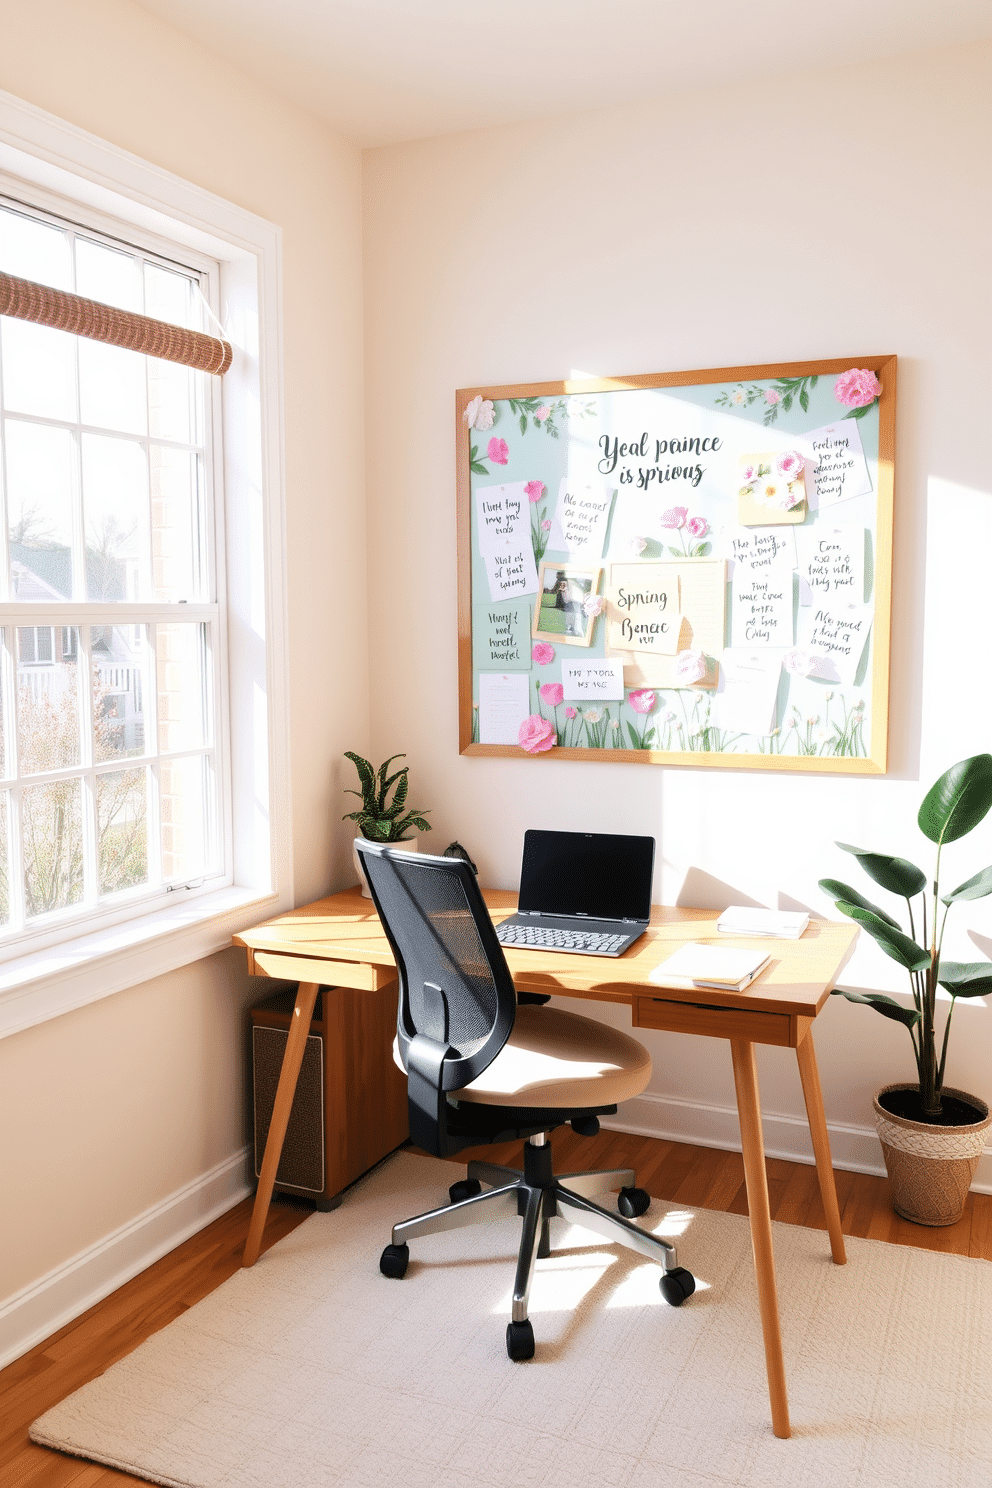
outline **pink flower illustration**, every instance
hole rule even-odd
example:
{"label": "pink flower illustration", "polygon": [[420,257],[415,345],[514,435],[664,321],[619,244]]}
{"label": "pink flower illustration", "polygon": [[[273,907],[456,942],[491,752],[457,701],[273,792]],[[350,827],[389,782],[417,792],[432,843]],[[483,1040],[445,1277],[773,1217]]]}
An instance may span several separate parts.
{"label": "pink flower illustration", "polygon": [[786,480],[790,482],[796,480],[802,472],[804,465],[804,459],[797,451],[787,451],[777,456],[775,464],[776,472]]}
{"label": "pink flower illustration", "polygon": [[554,725],[538,714],[531,714],[520,726],[518,736],[519,746],[528,753],[546,752],[556,746],[556,731]]}
{"label": "pink flower illustration", "polygon": [[642,554],[647,546],[647,539],[642,536],[636,535],[629,539],[627,546],[631,556],[638,557]]}
{"label": "pink flower illustration", "polygon": [[775,406],[781,401],[781,394],[773,388],[767,388],[764,393],[764,401],[770,406]]}
{"label": "pink flower illustration", "polygon": [[867,407],[881,394],[882,388],[874,372],[867,369],[852,368],[838,377],[834,388],[835,396],[840,403],[850,408]]}
{"label": "pink flower illustration", "polygon": [[550,532],[552,525],[551,519],[544,519],[541,524],[542,531]]}
{"label": "pink flower illustration", "polygon": [[582,608],[586,616],[591,617],[595,617],[602,613],[605,608],[606,601],[604,596],[596,595],[590,595],[583,602]]}
{"label": "pink flower illustration", "polygon": [[688,512],[687,507],[677,506],[669,509],[662,514],[660,521],[662,528],[673,530],[682,528],[685,523]]}
{"label": "pink flower illustration", "polygon": [[577,710],[571,706],[567,706],[565,709],[565,715],[567,719],[572,720],[577,717]]}
{"label": "pink flower illustration", "polygon": [[688,519],[685,525],[686,532],[694,539],[700,539],[704,537],[709,529],[707,519],[701,516],[695,516]]}
{"label": "pink flower illustration", "polygon": [[481,395],[477,395],[467,406],[463,416],[468,427],[477,429],[481,432],[486,431],[492,427],[495,419],[494,406],[492,401],[483,399]]}
{"label": "pink flower illustration", "polygon": [[507,442],[503,439],[495,436],[489,440],[487,448],[488,459],[495,464],[505,465],[508,461],[509,452]]}
{"label": "pink flower illustration", "polygon": [[796,649],[786,653],[783,663],[786,671],[793,675],[805,677],[811,675],[815,669],[814,660],[807,652],[801,649]]}
{"label": "pink flower illustration", "polygon": [[759,467],[756,464],[750,463],[744,466],[741,476],[742,484],[745,486],[753,485],[758,478],[758,471]]}
{"label": "pink flower illustration", "polygon": [[628,698],[629,705],[635,712],[646,715],[652,711],[656,704],[656,692],[651,689],[638,689],[629,693]]}
{"label": "pink flower illustration", "polygon": [[540,422],[545,420],[550,416],[551,410],[549,406],[541,404],[535,411],[533,417],[536,422]]}
{"label": "pink flower illustration", "polygon": [[532,649],[532,659],[537,665],[544,666],[549,664],[554,660],[555,654],[554,648],[551,644],[544,642],[536,642]]}
{"label": "pink flower illustration", "polygon": [[706,657],[701,650],[688,649],[678,653],[675,662],[675,672],[677,684],[681,686],[686,686],[702,680],[706,676],[707,670]]}
{"label": "pink flower illustration", "polygon": [[[524,487],[530,503],[537,503],[543,498],[546,488],[543,482],[537,480],[533,480],[526,483]],[[492,453],[490,444],[490,457],[495,458]],[[506,463],[504,458],[500,463]]]}
{"label": "pink flower illustration", "polygon": [[560,683],[547,683],[540,686],[540,694],[542,701],[551,707],[555,707],[561,704],[563,700],[563,685]]}

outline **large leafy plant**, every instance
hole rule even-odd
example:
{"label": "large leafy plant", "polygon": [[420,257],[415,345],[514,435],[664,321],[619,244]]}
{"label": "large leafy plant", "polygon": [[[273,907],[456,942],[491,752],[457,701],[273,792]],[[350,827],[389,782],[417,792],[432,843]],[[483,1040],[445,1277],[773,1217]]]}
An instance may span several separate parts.
{"label": "large leafy plant", "polygon": [[[912,1009],[881,993],[841,992],[849,1001],[867,1004],[886,1017],[904,1024],[911,1036],[919,1081],[922,1119],[940,1118],[949,1033],[956,999],[992,995],[992,962],[962,963],[942,960],[942,943],[950,909],[956,902],[980,899],[992,893],[992,865],[944,895],[939,892],[941,857],[945,845],[965,836],[984,819],[992,806],[992,755],[983,754],[959,762],[939,778],[927,794],[918,813],[919,828],[937,848],[932,885],[923,871],[906,859],[871,852],[842,843],[836,845],[853,854],[869,877],[887,891],[906,900],[909,935],[889,913],[837,879],[822,879],[819,886],[834,900],[838,909],[865,929],[889,956],[908,971],[913,1001]],[[951,994],[937,1056],[936,1006],[938,985]],[[914,901],[921,901],[914,915]]]}
{"label": "large leafy plant", "polygon": [[365,759],[350,751],[344,755],[353,762],[357,770],[361,789],[345,791],[361,798],[362,806],[360,810],[346,814],[342,819],[355,821],[362,836],[372,841],[383,842],[399,842],[413,828],[423,831],[431,831],[430,825],[425,819],[425,813],[419,808],[408,809],[404,814],[408,793],[408,767],[404,767],[389,775],[389,768],[395,759],[406,757],[402,755],[391,756],[377,770]]}

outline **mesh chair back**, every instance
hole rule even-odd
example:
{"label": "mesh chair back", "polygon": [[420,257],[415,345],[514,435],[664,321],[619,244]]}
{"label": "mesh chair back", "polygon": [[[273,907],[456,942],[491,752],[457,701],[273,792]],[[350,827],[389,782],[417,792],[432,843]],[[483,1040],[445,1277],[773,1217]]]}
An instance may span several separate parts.
{"label": "mesh chair back", "polygon": [[470,864],[460,859],[413,854],[358,838],[357,845],[374,902],[396,960],[399,977],[398,1037],[405,1064],[408,1042],[418,1033],[450,1048],[443,1070],[443,1088],[451,1091],[471,1082],[491,1063],[505,1043],[514,1023],[516,999],[512,978]]}

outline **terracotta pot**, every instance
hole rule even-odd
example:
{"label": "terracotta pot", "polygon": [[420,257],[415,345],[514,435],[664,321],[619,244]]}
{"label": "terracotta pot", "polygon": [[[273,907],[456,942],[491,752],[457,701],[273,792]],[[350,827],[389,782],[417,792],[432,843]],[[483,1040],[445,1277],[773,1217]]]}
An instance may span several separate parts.
{"label": "terracotta pot", "polygon": [[943,1094],[965,1101],[983,1114],[969,1125],[945,1126],[912,1120],[884,1110],[879,1098],[896,1091],[918,1091],[918,1084],[903,1083],[884,1086],[874,1098],[875,1121],[892,1190],[893,1207],[900,1216],[921,1225],[942,1226],[954,1224],[961,1218],[968,1192],[984,1145],[984,1135],[992,1120],[988,1105],[977,1096],[946,1086]]}
{"label": "terracotta pot", "polygon": [[[352,852],[353,863],[356,879],[361,888],[362,895],[367,898],[371,897],[361,866],[358,850],[353,841]],[[420,833],[413,832],[409,834],[400,841],[391,845],[406,851],[415,852],[419,851],[419,845]]]}

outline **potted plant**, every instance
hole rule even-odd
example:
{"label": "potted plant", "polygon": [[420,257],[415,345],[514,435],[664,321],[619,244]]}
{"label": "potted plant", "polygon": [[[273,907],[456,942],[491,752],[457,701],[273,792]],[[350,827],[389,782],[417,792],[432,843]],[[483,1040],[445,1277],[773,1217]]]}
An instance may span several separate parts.
{"label": "potted plant", "polygon": [[[942,943],[950,909],[956,902],[980,899],[992,893],[992,865],[942,896],[938,890],[943,847],[971,832],[992,809],[992,755],[984,754],[961,761],[940,777],[925,797],[918,814],[918,826],[937,849],[932,881],[909,860],[836,843],[857,858],[863,870],[883,889],[906,900],[909,936],[893,916],[838,880],[822,879],[819,884],[842,912],[863,927],[908,974],[913,1003],[912,1009],[881,993],[841,992],[849,1001],[863,1003],[905,1026],[911,1038],[918,1081],[885,1086],[874,1098],[875,1116],[897,1214],[923,1225],[948,1225],[959,1220],[992,1117],[985,1100],[944,1084],[949,1035],[956,999],[992,995],[992,962],[961,963],[942,959]],[[942,987],[951,995],[938,1044],[937,987]]]}
{"label": "potted plant", "polygon": [[[402,755],[391,756],[376,770],[368,761],[350,750],[344,755],[354,763],[359,777],[360,790],[349,790],[345,792],[361,797],[362,809],[346,814],[342,819],[356,822],[356,834],[377,842],[404,843],[409,851],[417,851],[417,832],[429,832],[432,826],[425,820],[426,813],[418,808],[404,810],[408,794],[408,767],[403,767],[390,775],[389,768],[395,759],[406,757]],[[369,897],[357,850],[353,848],[353,860],[363,895]]]}

